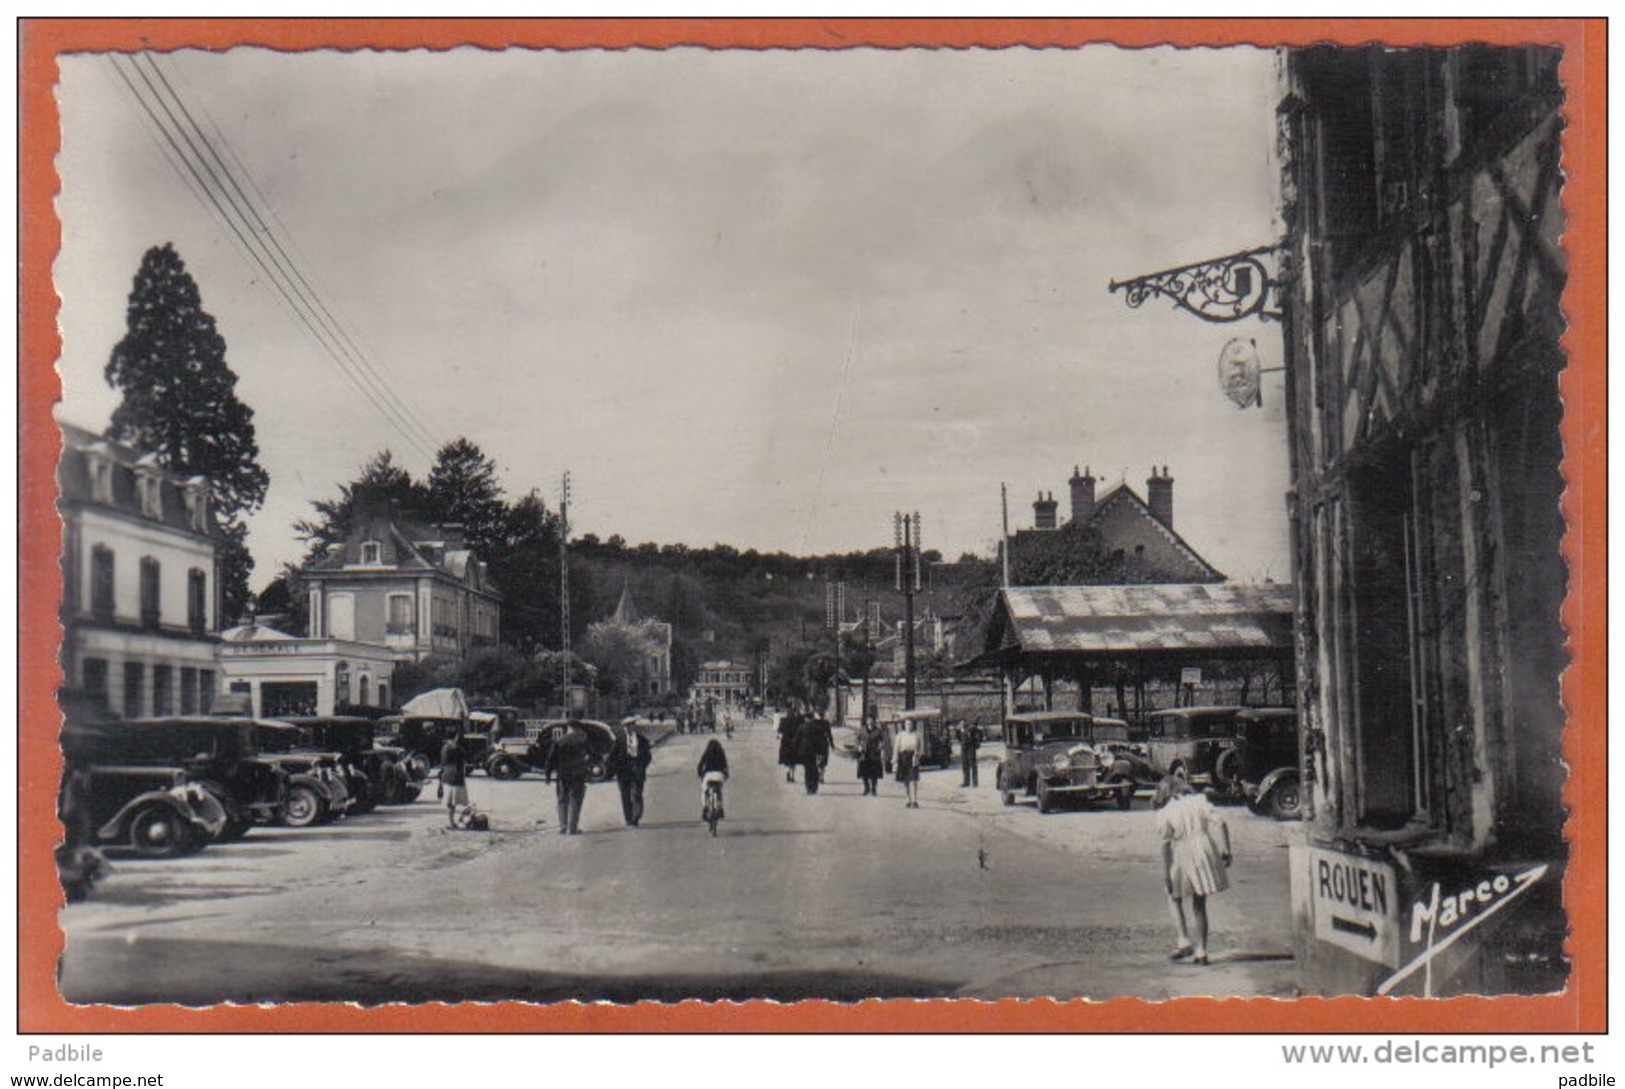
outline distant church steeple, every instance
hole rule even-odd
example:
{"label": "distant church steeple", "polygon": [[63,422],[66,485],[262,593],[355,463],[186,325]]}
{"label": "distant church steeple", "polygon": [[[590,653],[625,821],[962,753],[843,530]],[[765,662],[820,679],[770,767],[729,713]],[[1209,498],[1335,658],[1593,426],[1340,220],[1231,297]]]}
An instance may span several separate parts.
{"label": "distant church steeple", "polygon": [[614,622],[620,625],[627,626],[634,624],[639,617],[632,598],[629,583],[623,583],[623,591],[618,604],[612,618]]}

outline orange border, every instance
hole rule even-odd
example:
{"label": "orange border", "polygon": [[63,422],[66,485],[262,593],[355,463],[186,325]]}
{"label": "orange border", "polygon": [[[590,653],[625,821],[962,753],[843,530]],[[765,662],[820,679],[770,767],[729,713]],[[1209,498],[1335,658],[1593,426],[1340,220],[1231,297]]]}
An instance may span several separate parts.
{"label": "orange border", "polygon": [[[1262,1024],[1277,1032],[1601,1032],[1606,1030],[1606,50],[1605,19],[1457,19],[875,20],[852,19],[390,20],[25,19],[20,22],[20,171],[19,503],[20,622],[18,1031],[22,1032],[676,1032],[1257,1031]],[[60,392],[53,365],[59,352],[51,268],[61,237],[53,206],[59,119],[53,93],[59,53],[254,44],[290,50],[524,45],[563,48],[771,47],[1074,46],[1107,40],[1124,46],[1343,43],[1374,41],[1396,44],[1549,42],[1564,47],[1566,209],[1568,367],[1563,376],[1567,538],[1570,585],[1563,615],[1572,637],[1573,660],[1562,687],[1572,726],[1565,737],[1572,855],[1566,883],[1574,971],[1566,994],[1545,998],[1368,1001],[1360,998],[1102,1003],[899,1001],[848,1006],[831,1003],[644,1006],[446,1006],[363,1009],[335,1004],[209,1009],[76,1007],[63,1004],[53,982],[62,940],[55,921],[60,900],[50,852],[59,835],[50,804],[60,772],[55,708],[59,541],[54,512],[54,468],[60,444],[50,411]]]}

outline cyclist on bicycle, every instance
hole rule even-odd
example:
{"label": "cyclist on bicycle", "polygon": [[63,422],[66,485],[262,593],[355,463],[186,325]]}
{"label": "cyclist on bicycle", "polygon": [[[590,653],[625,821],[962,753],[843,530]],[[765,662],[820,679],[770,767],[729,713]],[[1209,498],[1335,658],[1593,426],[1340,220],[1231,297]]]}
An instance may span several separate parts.
{"label": "cyclist on bicycle", "polygon": [[702,783],[702,806],[705,791],[714,787],[717,793],[719,808],[722,796],[722,784],[727,778],[729,773],[727,756],[720,740],[712,738],[708,743],[697,765],[697,775]]}

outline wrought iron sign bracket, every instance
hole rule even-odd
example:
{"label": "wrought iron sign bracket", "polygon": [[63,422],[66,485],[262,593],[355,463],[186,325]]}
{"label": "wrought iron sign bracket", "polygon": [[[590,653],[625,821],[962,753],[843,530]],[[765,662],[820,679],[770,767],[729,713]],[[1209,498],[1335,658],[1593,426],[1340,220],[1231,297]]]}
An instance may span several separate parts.
{"label": "wrought iron sign bracket", "polygon": [[1254,316],[1267,321],[1282,318],[1280,295],[1281,282],[1271,267],[1279,265],[1279,248],[1271,245],[1189,265],[1153,273],[1123,281],[1110,281],[1110,292],[1124,291],[1128,307],[1137,308],[1154,295],[1166,296],[1179,307],[1203,320],[1215,323],[1230,323]]}

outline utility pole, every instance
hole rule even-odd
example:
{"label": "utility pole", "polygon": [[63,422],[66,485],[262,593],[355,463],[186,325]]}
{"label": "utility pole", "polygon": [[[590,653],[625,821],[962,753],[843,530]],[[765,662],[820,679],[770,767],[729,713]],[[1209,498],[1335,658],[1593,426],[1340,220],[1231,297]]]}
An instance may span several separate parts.
{"label": "utility pole", "polygon": [[910,515],[899,512],[894,515],[894,536],[896,552],[895,579],[896,590],[903,594],[905,603],[905,691],[904,696],[905,710],[915,710],[916,693],[915,670],[914,596],[921,588],[920,551],[920,516],[917,511]]}
{"label": "utility pole", "polygon": [[[1002,586],[1006,591],[1011,587],[1009,550],[1010,541],[1007,485],[1001,481],[1001,501],[1002,533],[1000,545],[1000,552],[1002,563]],[[1003,717],[1007,719],[1013,713],[1014,701],[1009,670],[1000,666],[1000,691]]]}
{"label": "utility pole", "polygon": [[839,725],[845,725],[844,690],[842,684],[842,643],[843,639],[841,627],[845,615],[846,584],[843,579],[826,580],[826,627],[832,629],[834,637],[834,686],[835,716]]}
{"label": "utility pole", "polygon": [[560,509],[560,555],[561,575],[560,582],[561,604],[561,699],[565,718],[572,717],[570,705],[571,656],[571,636],[568,543],[569,527],[568,511],[570,496],[570,474],[567,470],[563,473]]}

